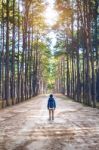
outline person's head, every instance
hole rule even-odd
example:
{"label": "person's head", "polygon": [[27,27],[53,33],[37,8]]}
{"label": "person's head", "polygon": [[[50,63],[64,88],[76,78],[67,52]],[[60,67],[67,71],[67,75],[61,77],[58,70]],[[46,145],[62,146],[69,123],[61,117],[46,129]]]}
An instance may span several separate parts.
{"label": "person's head", "polygon": [[52,96],[54,95],[50,94],[50,98],[54,97]]}

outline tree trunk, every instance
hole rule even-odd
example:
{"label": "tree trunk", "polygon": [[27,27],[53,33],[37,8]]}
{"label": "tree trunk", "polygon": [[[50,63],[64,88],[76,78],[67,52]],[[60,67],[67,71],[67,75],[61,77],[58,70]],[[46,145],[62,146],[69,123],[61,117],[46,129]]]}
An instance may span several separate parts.
{"label": "tree trunk", "polygon": [[10,83],[9,70],[9,0],[7,0],[7,9],[6,12],[7,18],[6,22],[7,20],[6,25],[6,61],[5,74],[5,96],[7,107],[9,105],[10,93]]}

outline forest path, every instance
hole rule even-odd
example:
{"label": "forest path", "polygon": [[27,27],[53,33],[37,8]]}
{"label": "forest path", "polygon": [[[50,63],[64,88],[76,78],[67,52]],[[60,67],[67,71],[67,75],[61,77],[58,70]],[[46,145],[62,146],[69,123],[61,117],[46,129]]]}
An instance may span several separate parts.
{"label": "forest path", "polygon": [[62,95],[55,95],[57,106],[55,113],[55,120],[53,121],[49,121],[48,118],[48,111],[46,107],[47,103],[48,95],[41,95],[37,97],[36,97],[29,101],[24,102],[15,106],[7,108],[3,110],[0,110],[0,150],[99,150],[99,110],[94,108],[86,107],[85,107],[81,104],[73,102],[73,101],[66,97]]}

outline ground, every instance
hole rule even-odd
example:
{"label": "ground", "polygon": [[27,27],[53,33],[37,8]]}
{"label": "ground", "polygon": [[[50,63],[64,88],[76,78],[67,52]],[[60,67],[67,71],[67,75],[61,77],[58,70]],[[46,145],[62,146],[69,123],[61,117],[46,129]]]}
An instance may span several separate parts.
{"label": "ground", "polygon": [[82,104],[74,102],[68,98],[64,96],[60,95],[55,95],[57,106],[55,113],[55,120],[53,121],[49,121],[48,118],[48,111],[46,107],[47,103],[48,95],[41,95],[29,101],[24,102],[20,104],[16,105],[12,107],[9,107],[3,110],[0,110],[0,150],[99,150],[99,109],[92,108],[83,106]]}

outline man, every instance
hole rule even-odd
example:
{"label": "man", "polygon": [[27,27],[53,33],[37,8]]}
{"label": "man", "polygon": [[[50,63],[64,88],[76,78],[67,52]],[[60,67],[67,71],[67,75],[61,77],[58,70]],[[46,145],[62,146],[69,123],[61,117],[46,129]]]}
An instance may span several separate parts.
{"label": "man", "polygon": [[52,94],[51,94],[48,100],[47,109],[48,107],[49,113],[49,120],[54,120],[54,111],[56,107],[56,104],[55,99],[54,99]]}

